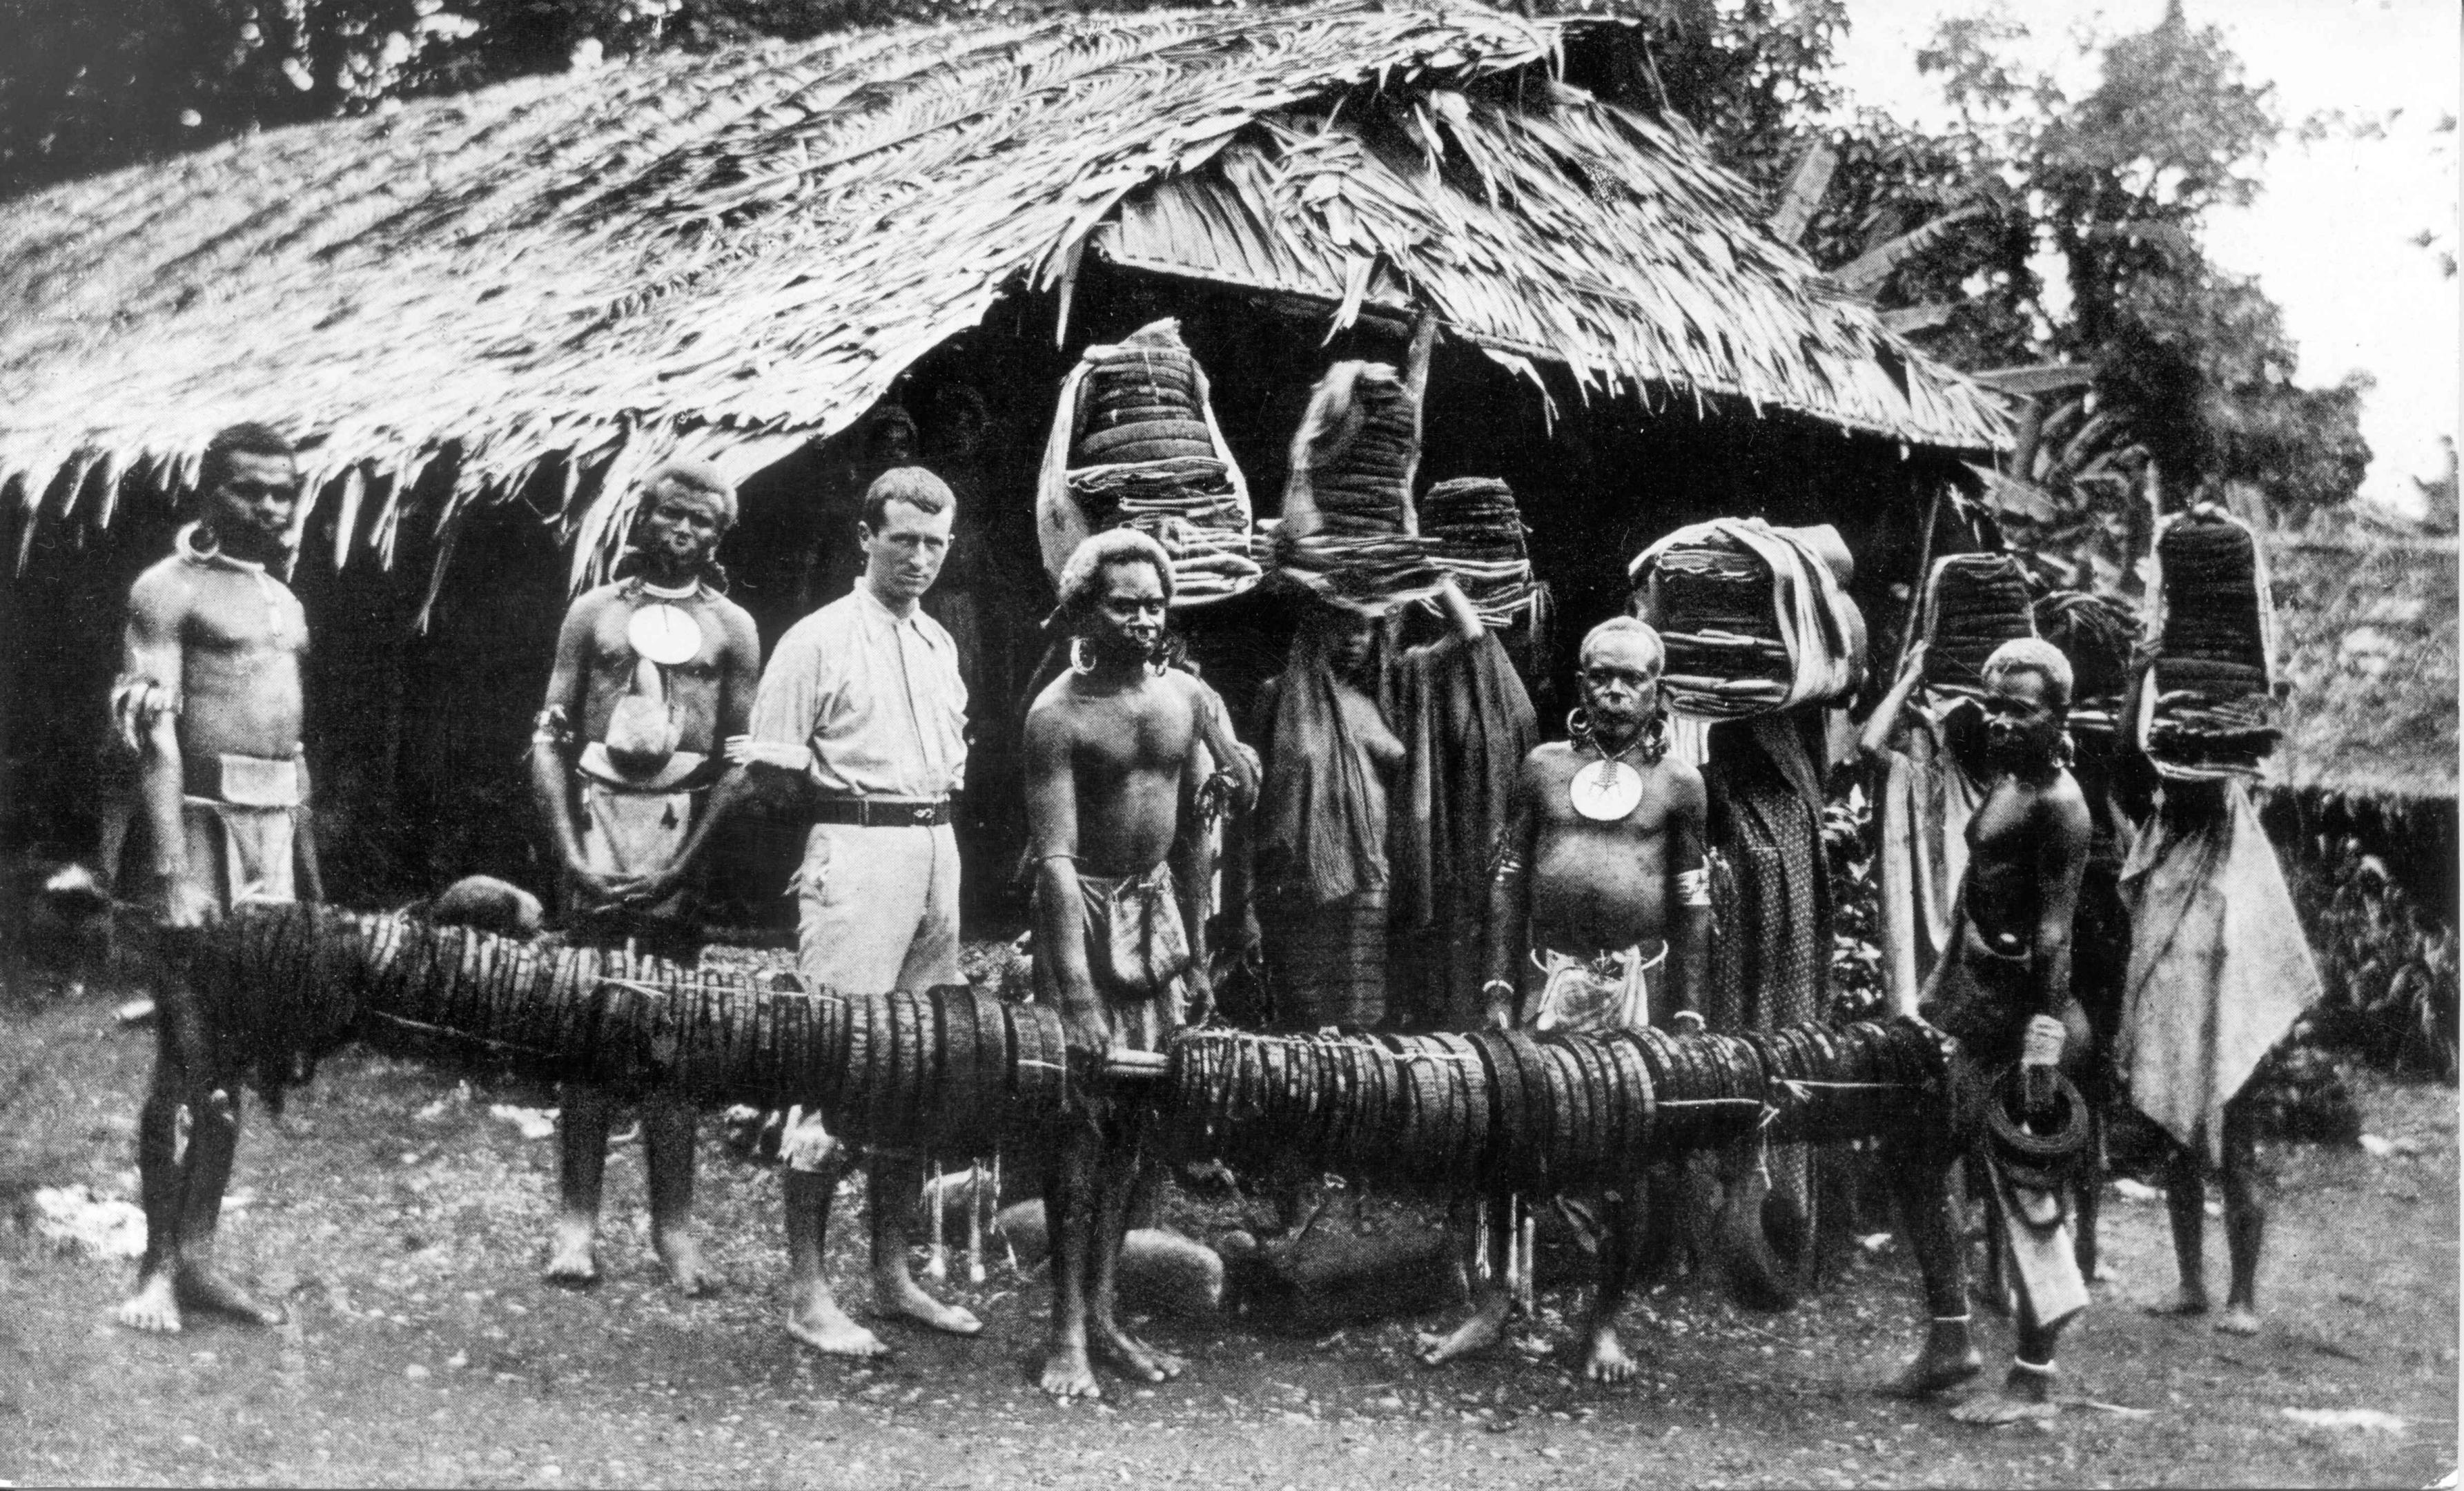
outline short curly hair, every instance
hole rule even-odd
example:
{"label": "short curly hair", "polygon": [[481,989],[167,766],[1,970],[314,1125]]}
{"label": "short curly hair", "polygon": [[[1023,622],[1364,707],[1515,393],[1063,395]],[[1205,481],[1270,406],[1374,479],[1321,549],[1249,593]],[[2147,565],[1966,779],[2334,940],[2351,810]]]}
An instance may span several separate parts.
{"label": "short curly hair", "polygon": [[1170,557],[1158,540],[1134,529],[1117,528],[1096,533],[1082,541],[1064,563],[1057,584],[1060,613],[1073,628],[1087,618],[1101,600],[1105,572],[1116,565],[1145,563],[1153,567],[1159,581],[1167,606],[1175,595],[1175,583]]}
{"label": "short curly hair", "polygon": [[2033,671],[2044,680],[2048,693],[2047,704],[2057,713],[2068,711],[2074,688],[2074,673],[2071,664],[2058,647],[2037,636],[2016,637],[2002,643],[1988,659],[1981,672],[1989,684],[2011,672]]}

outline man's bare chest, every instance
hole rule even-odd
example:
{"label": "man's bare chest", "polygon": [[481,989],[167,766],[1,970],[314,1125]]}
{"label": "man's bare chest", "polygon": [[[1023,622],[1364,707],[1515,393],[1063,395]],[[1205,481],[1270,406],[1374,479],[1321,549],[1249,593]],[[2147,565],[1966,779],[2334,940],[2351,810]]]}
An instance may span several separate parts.
{"label": "man's bare chest", "polygon": [[304,612],[294,594],[269,577],[215,571],[198,578],[182,631],[184,646],[194,651],[238,659],[257,655],[294,655],[305,649],[308,638]]}

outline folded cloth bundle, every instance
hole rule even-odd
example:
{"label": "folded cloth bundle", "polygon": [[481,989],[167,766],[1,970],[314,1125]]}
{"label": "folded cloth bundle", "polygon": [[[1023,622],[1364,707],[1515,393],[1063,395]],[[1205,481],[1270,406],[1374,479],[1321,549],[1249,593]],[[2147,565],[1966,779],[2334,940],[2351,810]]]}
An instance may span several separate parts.
{"label": "folded cloth bundle", "polygon": [[1231,483],[1224,463],[1210,457],[1182,457],[1156,461],[1084,468],[1067,473],[1068,489],[1094,530],[1130,526],[1159,540],[1174,562],[1174,603],[1179,606],[1238,593],[1262,579],[1263,571],[1249,554],[1248,511]]}
{"label": "folded cloth bundle", "polygon": [[1673,691],[1695,696],[1688,712],[1718,715],[1754,713],[1779,706],[1786,694],[1794,669],[1773,611],[1773,576],[1769,563],[1752,550],[1724,535],[1715,533],[1664,550],[1657,561],[1666,655],[1665,681]]}
{"label": "folded cloth bundle", "polygon": [[1367,535],[1320,532],[1300,537],[1279,527],[1274,537],[1273,556],[1277,570],[1328,603],[1356,610],[1381,612],[1401,603],[1437,595],[1446,576],[1434,558],[1433,545],[1428,538],[1393,533]]}
{"label": "folded cloth bundle", "polygon": [[1927,686],[1947,691],[1974,695],[1981,692],[1984,664],[2005,641],[2036,635],[2026,577],[2016,559],[2006,554],[1951,555],[1936,561],[1921,603],[1920,633],[1927,644],[1925,669]]}
{"label": "folded cloth bundle", "polygon": [[2281,737],[2269,670],[2270,596],[2256,541],[2248,528],[2220,510],[2204,507],[2167,521],[2157,538],[2157,563],[2163,622],[2142,731],[2142,742],[2162,770],[2173,775],[2255,777]]}
{"label": "folded cloth bundle", "polygon": [[1420,532],[1432,542],[1437,564],[1454,578],[1476,611],[1492,628],[1511,625],[1529,610],[1534,584],[1525,544],[1525,531],[1511,490],[1503,480],[1487,477],[1463,477],[1436,483],[1420,501]]}

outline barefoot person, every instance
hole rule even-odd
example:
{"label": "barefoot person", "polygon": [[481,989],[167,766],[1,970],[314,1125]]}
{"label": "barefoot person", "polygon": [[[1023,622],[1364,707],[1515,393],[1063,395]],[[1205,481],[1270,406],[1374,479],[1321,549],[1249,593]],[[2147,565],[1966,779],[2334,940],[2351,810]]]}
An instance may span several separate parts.
{"label": "barefoot person", "polygon": [[2224,1310],[2213,1322],[2218,1331],[2251,1335],[2258,1329],[2256,1283],[2266,1220],[2256,1166],[2255,1120],[2248,1084],[2261,1061],[2321,991],[2321,979],[2271,844],[2239,780],[2167,779],[2159,811],[2135,842],[2122,877],[2133,929],[2118,1057],[2136,1107],[2159,1123],[2174,1145],[2164,1177],[2180,1288],[2157,1312],[2197,1318],[2211,1310],[2205,1265],[2206,1177],[2220,1173],[2230,1279]]}
{"label": "barefoot person", "polygon": [[1040,693],[1024,725],[1030,852],[1035,862],[1035,972],[1038,998],[1057,1004],[1086,1098],[1067,1118],[1045,1200],[1055,1246],[1052,1329],[1041,1386],[1056,1397],[1101,1396],[1089,1352],[1134,1379],[1153,1382],[1177,1375],[1183,1363],[1131,1337],[1116,1320],[1115,1285],[1143,1138],[1138,1108],[1106,1094],[1102,1060],[1112,1050],[1160,1051],[1172,1031],[1205,1017],[1209,997],[1203,942],[1204,833],[1198,802],[1210,774],[1200,687],[1192,676],[1158,666],[1164,613],[1172,595],[1171,562],[1155,539],[1115,529],[1086,538],[1064,565],[1058,587],[1077,663]]}
{"label": "barefoot person", "polygon": [[[728,745],[741,764],[720,782],[713,805],[669,870],[637,883],[632,896],[649,901],[671,892],[723,818],[800,778],[812,822],[795,888],[799,901],[799,973],[813,985],[858,994],[963,983],[958,957],[959,869],[949,798],[964,784],[967,698],[951,636],[918,606],[948,555],[956,502],[945,483],[918,467],[893,467],[871,481],[855,529],[865,566],[851,592],[798,622],[780,641],[759,682],[749,737]],[[783,1137],[784,1199],[793,1283],[788,1331],[829,1353],[871,1357],[889,1348],[838,1305],[823,1270],[829,1202],[851,1158],[814,1112],[801,1111]],[[906,1229],[921,1181],[920,1161],[875,1156],[869,1170],[874,1308],[963,1335],[982,1328],[972,1312],[933,1300],[911,1276]]]}
{"label": "barefoot person", "polygon": [[[213,436],[200,465],[201,516],[178,532],[173,554],[143,572],[128,594],[123,667],[111,694],[117,730],[138,759],[139,788],[169,929],[195,929],[241,903],[295,900],[295,857],[307,851],[299,821],[309,791],[300,740],[303,707],[301,660],[309,642],[303,609],[280,578],[288,572],[301,482],[290,443],[262,425],[239,424]],[[139,1128],[139,1171],[148,1234],[136,1294],[119,1309],[121,1323],[147,1330],[178,1331],[186,1309],[209,1309],[264,1325],[280,1321],[280,1311],[253,1302],[216,1272],[212,1260],[216,1225],[238,1135],[242,1058],[215,1047],[187,991],[166,987],[157,1026],[158,1060]],[[184,1151],[177,1132],[184,1108],[191,1125]]]}
{"label": "barefoot person", "polygon": [[[2057,1068],[2078,1065],[2089,1047],[2084,1017],[2071,992],[2072,925],[2092,831],[2088,805],[2061,758],[2073,673],[2059,650],[2034,637],[2005,643],[1986,663],[1984,704],[1991,778],[1968,828],[1969,856],[1950,944],[1929,980],[1919,1011],[1952,1039],[1951,1083],[1958,1139],[1981,1134],[1990,1106],[2007,1103],[1999,1088],[2015,1063],[2018,1105],[2026,1119],[2041,1123],[2058,1112]],[[2051,1416],[2057,1333],[2087,1299],[2067,1231],[2060,1187],[2021,1175],[1980,1146],[2003,1216],[2018,1299],[2014,1358],[2000,1390],[1959,1405],[1952,1416],[1983,1425]],[[1963,1257],[1946,1183],[1957,1138],[1938,1133],[1916,1140],[1889,1161],[1933,1316],[1924,1350],[1893,1386],[1903,1395],[1924,1395],[1966,1382],[1982,1369],[1970,1336]]]}
{"label": "barefoot person", "polygon": [[[1696,769],[1668,758],[1659,684],[1665,655],[1657,632],[1637,619],[1616,618],[1592,630],[1582,645],[1574,740],[1542,745],[1529,753],[1514,782],[1493,868],[1488,915],[1487,1021],[1492,1029],[1576,1030],[1641,1028],[1659,1012],[1683,1029],[1703,1028],[1696,1006],[1706,974],[1710,920],[1705,844],[1705,790]],[[1639,1174],[1609,1200],[1595,1306],[1586,1325],[1583,1370],[1594,1380],[1623,1380],[1636,1370],[1617,1339],[1615,1323],[1639,1261],[1646,1221],[1645,1187]],[[1469,1319],[1422,1353],[1432,1366],[1487,1346],[1500,1337],[1508,1311],[1506,1255],[1512,1232],[1503,1195],[1488,1198],[1492,1266]]]}
{"label": "barefoot person", "polygon": [[[751,616],[722,594],[715,551],[737,514],[736,493],[722,474],[704,462],[675,461],[646,477],[633,541],[615,581],[577,599],[566,615],[532,746],[532,786],[566,878],[568,921],[583,937],[655,932],[661,940],[690,944],[695,937],[684,890],[636,910],[622,899],[640,879],[666,869],[681,850],[720,767],[719,742],[746,732],[759,670],[759,641]],[[596,1282],[595,1241],[606,1147],[618,1094],[589,1085],[570,1084],[561,1099],[561,1214],[547,1277],[569,1283]],[[640,1095],[654,1249],[677,1287],[696,1295],[714,1283],[691,1228],[694,1134],[693,1110],[671,1093],[653,1090]]]}

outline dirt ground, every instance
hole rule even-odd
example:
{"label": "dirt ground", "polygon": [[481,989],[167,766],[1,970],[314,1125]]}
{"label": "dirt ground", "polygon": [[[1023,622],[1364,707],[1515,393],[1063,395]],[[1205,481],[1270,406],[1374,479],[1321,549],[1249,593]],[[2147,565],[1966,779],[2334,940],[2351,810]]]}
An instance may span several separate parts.
{"label": "dirt ground", "polygon": [[[37,998],[0,991],[0,1480],[17,1483],[445,1485],[745,1484],[850,1487],[1202,1484],[1210,1487],[1644,1485],[2427,1485],[2456,1467],[2458,1215],[2455,1091],[2361,1080],[2369,1130],[2417,1153],[2274,1145],[2264,1330],[2248,1340],[2142,1313],[2173,1283],[2162,1205],[2108,1192],[2107,1249],[2121,1275],[2064,1342],[2065,1412],[2050,1429],[1974,1430],[1872,1392],[1916,1344],[1914,1272],[1896,1242],[1857,1256],[1809,1303],[1783,1316],[1749,1316],[1683,1280],[1640,1301],[1625,1325],[1645,1373],[1616,1389],[1583,1384],[1557,1360],[1578,1296],[1561,1288],[1492,1357],[1432,1372],[1412,1360],[1412,1334],[1440,1316],[1296,1339],[1221,1321],[1146,1327],[1193,1362],[1184,1379],[1154,1390],[1114,1383],[1102,1405],[1052,1406],[1030,1380],[1047,1291],[997,1264],[988,1287],[955,1291],[988,1322],[972,1343],[885,1325],[895,1354],[869,1367],[819,1357],[785,1337],[778,1179],[731,1156],[706,1125],[701,1194],[707,1241],[732,1285],[716,1299],[687,1303],[665,1288],[647,1245],[638,1144],[612,1156],[601,1285],[568,1292],[539,1280],[554,1196],[554,1140],[529,1139],[490,1107],[553,1101],[511,1083],[354,1050],[331,1062],[279,1120],[252,1106],[224,1237],[228,1263],[289,1304],[291,1324],[270,1331],[195,1321],[185,1335],[149,1338],[109,1323],[135,1265],[93,1257],[33,1229],[32,1188],[83,1183],[109,1196],[133,1196],[133,1128],[153,1042],[112,1022],[113,995]],[[835,1230],[834,1273],[859,1315],[866,1297],[852,1225]],[[2396,1427],[2315,1428],[2286,1409],[2391,1414]],[[2008,1332],[1987,1325],[1988,1358],[2007,1358]],[[2222,1281],[2221,1227],[2211,1227],[2211,1270]]]}

